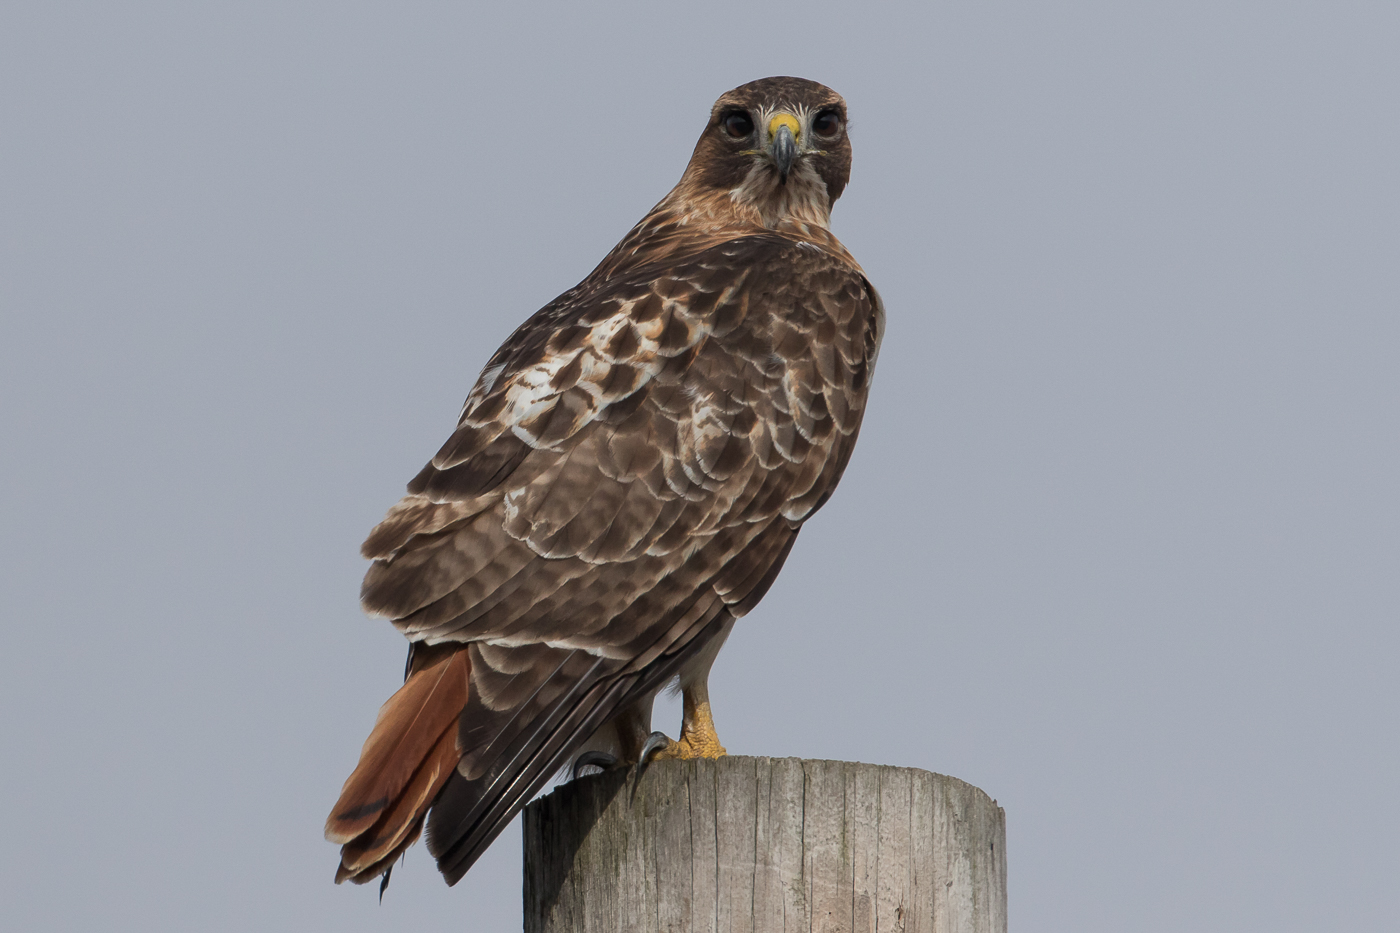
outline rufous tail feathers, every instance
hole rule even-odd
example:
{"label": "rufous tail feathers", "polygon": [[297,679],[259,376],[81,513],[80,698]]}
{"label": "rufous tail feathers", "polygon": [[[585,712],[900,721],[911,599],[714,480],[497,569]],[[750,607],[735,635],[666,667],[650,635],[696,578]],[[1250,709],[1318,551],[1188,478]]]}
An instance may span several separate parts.
{"label": "rufous tail feathers", "polygon": [[365,883],[381,875],[421,832],[424,816],[461,758],[457,747],[458,719],[467,702],[470,667],[466,645],[446,645],[436,648],[418,647],[414,668],[402,687],[381,707],[374,727],[363,747],[359,763],[346,782],[325,826],[326,839],[343,845],[335,882]]}

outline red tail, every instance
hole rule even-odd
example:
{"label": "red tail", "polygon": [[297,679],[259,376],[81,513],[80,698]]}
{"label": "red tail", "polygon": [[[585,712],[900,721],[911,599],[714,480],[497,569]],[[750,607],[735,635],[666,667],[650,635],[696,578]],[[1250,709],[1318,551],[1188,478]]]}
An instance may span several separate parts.
{"label": "red tail", "polygon": [[418,647],[413,671],[401,688],[381,707],[376,723],[364,745],[358,765],[344,785],[325,827],[326,839],[343,844],[336,882],[366,883],[384,872],[398,855],[419,836],[425,814],[461,758],[456,742],[458,719],[467,702],[470,665],[465,645],[447,645],[436,648]]}

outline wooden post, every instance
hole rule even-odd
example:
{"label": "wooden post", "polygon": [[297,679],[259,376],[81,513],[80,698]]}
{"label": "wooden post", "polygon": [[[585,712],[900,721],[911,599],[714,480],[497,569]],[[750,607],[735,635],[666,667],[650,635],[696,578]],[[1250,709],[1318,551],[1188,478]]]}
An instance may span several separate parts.
{"label": "wooden post", "polygon": [[885,933],[1006,933],[1005,812],[982,791],[957,779],[914,769],[829,761],[727,757],[718,760],[658,761],[650,767],[635,792],[629,776],[616,771],[575,781],[530,804],[524,814],[524,933],[815,933]]}

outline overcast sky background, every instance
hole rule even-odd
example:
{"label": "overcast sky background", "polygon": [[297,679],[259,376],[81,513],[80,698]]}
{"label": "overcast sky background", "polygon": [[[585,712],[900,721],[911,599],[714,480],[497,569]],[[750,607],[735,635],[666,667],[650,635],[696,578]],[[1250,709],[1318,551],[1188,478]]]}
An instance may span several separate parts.
{"label": "overcast sky background", "polygon": [[[885,297],[890,323],[860,446],[837,496],[809,526],[766,602],[738,625],[711,678],[720,733],[731,752],[914,765],[974,782],[1007,808],[1011,929],[1028,932],[1393,930],[1400,906],[1400,7],[1393,0],[937,3],[882,6],[624,3],[470,11],[456,3],[10,3],[0,11],[0,550],[3,561],[0,919],[8,930],[519,930],[520,838],[511,827],[456,889],[446,888],[420,844],[410,851],[380,906],[373,888],[336,887],[322,824],[380,705],[401,680],[403,638],[358,611],[359,541],[443,440],[488,354],[529,314],[581,278],[678,178],[717,95],[757,76],[796,73],[846,95],[856,161],[833,226]],[[675,731],[674,703],[656,725]]]}

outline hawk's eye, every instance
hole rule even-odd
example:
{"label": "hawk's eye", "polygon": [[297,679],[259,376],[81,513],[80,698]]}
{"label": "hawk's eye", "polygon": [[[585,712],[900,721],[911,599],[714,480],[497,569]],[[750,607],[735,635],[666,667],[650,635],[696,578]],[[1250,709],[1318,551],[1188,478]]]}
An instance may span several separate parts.
{"label": "hawk's eye", "polygon": [[753,132],[754,126],[753,121],[746,112],[734,112],[723,118],[722,124],[727,134],[734,139],[741,139],[747,137]]}
{"label": "hawk's eye", "polygon": [[828,138],[833,137],[841,130],[841,119],[838,113],[834,111],[824,111],[815,117],[812,124],[813,131],[819,136]]}

